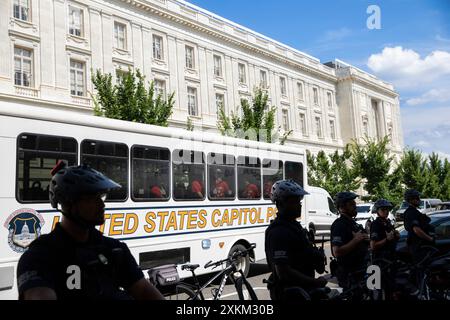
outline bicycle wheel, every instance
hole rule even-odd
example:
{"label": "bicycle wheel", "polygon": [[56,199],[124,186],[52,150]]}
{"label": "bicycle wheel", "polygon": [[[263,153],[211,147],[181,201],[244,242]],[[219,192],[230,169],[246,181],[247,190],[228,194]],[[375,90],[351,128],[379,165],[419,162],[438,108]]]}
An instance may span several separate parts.
{"label": "bicycle wheel", "polygon": [[[257,301],[258,299],[256,294],[254,290],[251,285],[244,276],[235,279],[235,287],[238,294],[239,300],[246,300]],[[248,293],[246,298],[244,291],[244,290]],[[245,299],[248,298],[250,299]]]}
{"label": "bicycle wheel", "polygon": [[175,299],[178,300],[201,300],[200,296],[196,294],[194,290],[190,288],[191,287],[187,285],[182,283],[177,285],[176,284],[175,293]]}

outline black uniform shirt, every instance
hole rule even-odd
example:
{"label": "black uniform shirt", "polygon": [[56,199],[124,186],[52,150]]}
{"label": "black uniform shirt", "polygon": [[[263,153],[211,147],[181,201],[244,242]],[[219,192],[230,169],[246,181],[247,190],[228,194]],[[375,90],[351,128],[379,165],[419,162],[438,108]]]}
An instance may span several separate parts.
{"label": "black uniform shirt", "polygon": [[[370,239],[377,242],[383,240],[387,238],[386,233],[389,233],[395,230],[391,223],[388,219],[383,219],[378,217],[371,223],[370,230]],[[387,242],[384,246],[374,252],[374,258],[387,258],[391,257],[395,254],[396,242],[393,240]]]}
{"label": "black uniform shirt", "polygon": [[313,258],[315,249],[310,242],[305,229],[296,221],[288,221],[281,218],[277,217],[266,230],[265,235],[265,249],[267,262],[273,273],[275,276],[275,264],[286,264],[298,271],[310,277],[314,277],[315,273]]}
{"label": "black uniform shirt", "polygon": [[23,299],[23,293],[29,289],[39,287],[48,287],[55,291],[58,299],[128,299],[132,298],[122,289],[127,289],[143,277],[143,274],[129,250],[126,244],[114,239],[105,237],[95,228],[91,229],[87,243],[80,243],[71,238],[58,223],[52,232],[41,236],[30,244],[29,248],[20,258],[17,271],[19,298]]}
{"label": "black uniform shirt", "polygon": [[[351,219],[342,215],[334,221],[331,227],[331,242],[332,246],[338,246],[338,247],[348,244],[353,238],[353,233],[361,231],[366,232],[358,223]],[[366,265],[368,250],[368,242],[363,241],[351,252],[338,258],[337,259],[338,265],[348,272],[356,271],[362,269]]]}
{"label": "black uniform shirt", "polygon": [[433,232],[433,228],[430,224],[430,218],[426,215],[422,213],[416,208],[410,205],[405,211],[404,216],[404,226],[408,233],[408,244],[413,245],[427,244],[426,241],[418,237],[413,230],[414,226],[420,227],[423,231],[429,235]]}

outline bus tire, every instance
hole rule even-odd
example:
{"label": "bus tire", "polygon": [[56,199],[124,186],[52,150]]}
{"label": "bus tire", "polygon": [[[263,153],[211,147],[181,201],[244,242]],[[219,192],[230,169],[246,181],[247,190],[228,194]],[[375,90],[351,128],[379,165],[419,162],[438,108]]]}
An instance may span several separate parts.
{"label": "bus tire", "polygon": [[[247,277],[249,272],[250,266],[250,258],[249,254],[241,258],[240,265],[238,265],[238,267],[240,266],[245,277]],[[230,249],[229,256],[231,256],[234,252],[239,251],[243,251],[247,249],[244,245],[240,244],[236,244]],[[239,276],[236,272],[235,277],[236,278],[240,277]]]}

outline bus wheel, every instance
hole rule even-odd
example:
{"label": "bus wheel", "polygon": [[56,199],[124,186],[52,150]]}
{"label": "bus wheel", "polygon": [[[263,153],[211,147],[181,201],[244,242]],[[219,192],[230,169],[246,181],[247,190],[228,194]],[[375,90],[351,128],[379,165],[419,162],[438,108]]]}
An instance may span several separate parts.
{"label": "bus wheel", "polygon": [[[237,265],[238,270],[241,269],[245,277],[247,277],[249,272],[250,266],[250,257],[251,256],[247,255],[243,257],[238,258]],[[244,245],[240,244],[236,244],[230,249],[229,256],[231,256],[234,252],[239,251],[243,251],[247,249]],[[234,275],[235,278],[238,278],[242,275],[238,272],[237,271]]]}

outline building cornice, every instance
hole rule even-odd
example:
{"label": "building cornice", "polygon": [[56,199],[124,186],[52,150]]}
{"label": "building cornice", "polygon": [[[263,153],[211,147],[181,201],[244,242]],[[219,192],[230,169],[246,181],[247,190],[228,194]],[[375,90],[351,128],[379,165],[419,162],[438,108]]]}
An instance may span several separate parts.
{"label": "building cornice", "polygon": [[[248,50],[262,55],[308,73],[314,76],[333,82],[337,82],[337,78],[333,69],[330,68],[323,65],[317,61],[311,62],[317,65],[330,70],[330,73],[314,68],[294,59],[285,56],[280,53],[270,51],[270,50],[259,47],[255,44],[249,42],[239,38],[239,37],[214,28],[201,22],[195,20],[188,16],[183,15],[163,7],[166,2],[154,3],[149,1],[133,0],[119,0],[125,3],[147,12],[157,15],[161,17],[198,31]],[[275,48],[280,47],[281,46],[274,44]],[[306,55],[304,59],[310,59]]]}

